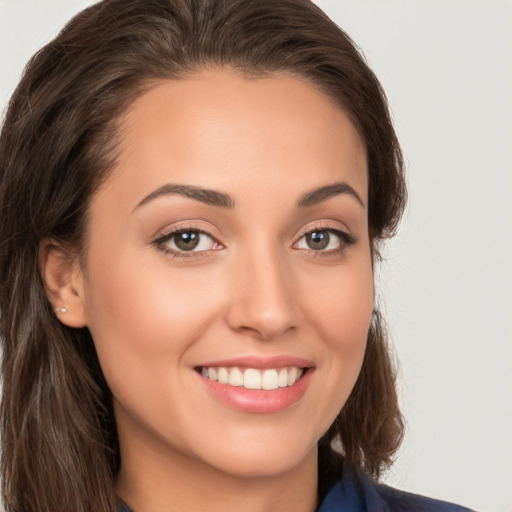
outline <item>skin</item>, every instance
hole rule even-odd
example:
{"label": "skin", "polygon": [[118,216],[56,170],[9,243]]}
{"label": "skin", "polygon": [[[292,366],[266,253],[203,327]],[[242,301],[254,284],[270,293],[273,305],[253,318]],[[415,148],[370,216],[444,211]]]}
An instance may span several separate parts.
{"label": "skin", "polygon": [[[70,327],[89,327],[106,377],[113,394],[121,447],[122,463],[117,492],[135,511],[190,510],[270,512],[316,510],[317,442],[345,403],[361,368],[373,303],[373,274],[367,223],[367,165],[363,143],[343,110],[307,81],[281,74],[252,80],[227,70],[208,70],[182,80],[160,82],[134,102],[122,121],[118,162],[113,174],[91,200],[84,269],[77,263],[63,267],[59,251],[48,245],[42,253],[43,272],[51,303],[69,310],[58,317]],[[278,413],[264,414],[239,411],[211,396],[194,368],[202,362],[248,356],[268,357],[284,355],[305,358],[314,364],[306,391],[295,404]],[[169,183],[207,188],[230,195],[236,205],[232,208],[219,207],[176,194],[162,194],[138,206],[149,194]],[[202,237],[200,251],[174,258],[172,240],[157,245],[154,241],[178,227],[206,231],[212,238]],[[349,185],[359,197],[341,192],[306,208],[296,204],[306,192],[339,182]],[[350,234],[356,242],[348,244],[331,232],[329,250],[311,249],[303,234],[312,230],[336,229]]]}

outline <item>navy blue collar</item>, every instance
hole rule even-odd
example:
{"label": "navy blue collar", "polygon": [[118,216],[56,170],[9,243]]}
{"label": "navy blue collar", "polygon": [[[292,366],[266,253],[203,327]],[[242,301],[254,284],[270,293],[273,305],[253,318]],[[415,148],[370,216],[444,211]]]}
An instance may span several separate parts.
{"label": "navy blue collar", "polygon": [[[367,510],[365,497],[368,493],[368,489],[363,489],[359,480],[357,472],[349,468],[345,468],[343,474],[343,479],[334,483],[330,488],[316,512],[363,512]],[[375,500],[375,496],[370,500],[375,508],[368,508],[373,512],[387,512],[388,508],[382,508]],[[132,512],[132,510],[123,502],[120,512]]]}
{"label": "navy blue collar", "polygon": [[[346,465],[343,469],[343,475],[342,480],[330,479],[327,493],[316,512],[392,512],[398,510],[413,510],[417,512],[471,512],[469,509],[452,504],[401,491],[376,482],[365,474],[362,470]],[[120,512],[133,512],[124,503]]]}

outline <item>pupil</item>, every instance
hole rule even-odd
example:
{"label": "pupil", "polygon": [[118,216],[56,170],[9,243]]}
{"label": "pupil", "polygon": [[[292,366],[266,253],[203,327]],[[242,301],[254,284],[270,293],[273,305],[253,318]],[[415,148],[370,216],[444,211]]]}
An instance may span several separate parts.
{"label": "pupil", "polygon": [[199,234],[195,232],[183,232],[176,235],[175,243],[178,248],[182,250],[189,251],[197,247],[199,240]]}
{"label": "pupil", "polygon": [[312,249],[317,250],[323,249],[327,247],[329,243],[329,234],[324,231],[320,231],[316,232],[312,232],[308,234],[306,238],[308,246]]}

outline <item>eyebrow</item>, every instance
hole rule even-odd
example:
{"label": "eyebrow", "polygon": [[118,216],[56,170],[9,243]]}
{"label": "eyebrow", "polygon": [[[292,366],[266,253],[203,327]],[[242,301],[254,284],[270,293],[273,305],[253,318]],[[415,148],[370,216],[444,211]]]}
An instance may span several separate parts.
{"label": "eyebrow", "polygon": [[135,208],[136,209],[159,197],[170,195],[180,195],[210,205],[226,208],[233,208],[235,204],[234,200],[229,195],[209,189],[202,188],[190,185],[166,184],[157,189],[149,194],[140,201]]}
{"label": "eyebrow", "polygon": [[347,194],[355,198],[360,205],[364,208],[364,203],[358,194],[351,186],[344,182],[338,182],[318,188],[303,194],[298,203],[298,207],[305,208],[310,207],[338,195]]}
{"label": "eyebrow", "polygon": [[[159,197],[170,195],[180,195],[206,204],[224,208],[234,208],[235,202],[232,197],[224,193],[217,191],[189,185],[171,184],[166,184],[153,191],[142,199],[136,206],[134,210]],[[347,194],[355,198],[360,205],[364,207],[364,203],[358,194],[351,186],[344,182],[337,182],[310,191],[303,194],[297,203],[300,208],[307,208],[318,204],[337,195]]]}

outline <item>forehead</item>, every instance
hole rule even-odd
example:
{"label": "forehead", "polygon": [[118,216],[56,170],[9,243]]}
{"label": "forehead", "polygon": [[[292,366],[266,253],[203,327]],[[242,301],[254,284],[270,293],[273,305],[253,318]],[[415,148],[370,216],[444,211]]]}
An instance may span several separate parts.
{"label": "forehead", "polygon": [[239,75],[229,70],[208,70],[183,79],[159,82],[133,102],[121,122],[119,156],[113,179],[130,182],[138,192],[155,188],[169,181],[225,190],[245,180],[257,189],[264,182],[270,190],[288,183],[304,190],[343,180],[356,188],[365,202],[367,195],[367,167],[365,149],[358,132],[345,113],[335,102],[307,80],[283,74],[254,78]]}

